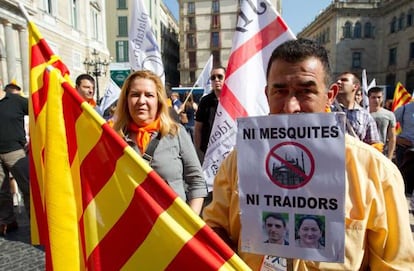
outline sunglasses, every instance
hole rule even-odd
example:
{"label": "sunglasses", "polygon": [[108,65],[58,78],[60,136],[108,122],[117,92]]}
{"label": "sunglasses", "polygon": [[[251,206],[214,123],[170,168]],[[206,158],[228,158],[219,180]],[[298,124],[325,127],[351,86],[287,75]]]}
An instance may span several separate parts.
{"label": "sunglasses", "polygon": [[216,75],[211,75],[210,80],[214,81],[216,78],[220,80],[223,80],[224,76],[222,74],[218,74]]}

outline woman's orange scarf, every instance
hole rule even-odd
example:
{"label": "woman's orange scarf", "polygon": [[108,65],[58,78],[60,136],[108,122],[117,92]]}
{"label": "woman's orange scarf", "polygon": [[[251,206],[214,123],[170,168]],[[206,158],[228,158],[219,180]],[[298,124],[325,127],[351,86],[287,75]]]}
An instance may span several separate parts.
{"label": "woman's orange scarf", "polygon": [[151,134],[160,130],[160,120],[159,116],[156,120],[146,126],[142,127],[139,127],[136,123],[132,122],[131,121],[128,125],[128,130],[136,133],[136,142],[141,154],[145,154],[144,153],[151,139]]}

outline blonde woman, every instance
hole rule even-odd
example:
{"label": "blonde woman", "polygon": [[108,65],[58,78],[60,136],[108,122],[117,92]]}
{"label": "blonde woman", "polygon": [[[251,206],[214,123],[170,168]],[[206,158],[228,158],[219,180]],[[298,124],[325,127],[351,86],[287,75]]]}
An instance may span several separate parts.
{"label": "blonde woman", "polygon": [[193,209],[195,213],[200,214],[204,199],[207,195],[206,183],[202,173],[201,166],[194,147],[191,140],[184,127],[170,119],[166,93],[163,85],[159,77],[151,71],[136,71],[127,78],[122,88],[115,113],[115,120],[113,128],[141,155],[144,155],[148,149],[151,141],[158,142],[153,153],[148,155],[152,157],[149,160],[150,165],[169,185],[182,199],[188,202],[189,206]]}

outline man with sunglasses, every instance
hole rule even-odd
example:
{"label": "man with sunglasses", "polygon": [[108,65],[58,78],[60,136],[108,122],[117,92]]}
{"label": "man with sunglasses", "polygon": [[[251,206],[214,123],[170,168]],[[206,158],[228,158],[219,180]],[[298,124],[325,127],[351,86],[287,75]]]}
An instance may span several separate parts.
{"label": "man with sunglasses", "polygon": [[196,148],[199,153],[200,160],[203,162],[204,155],[206,151],[215,116],[221,91],[223,87],[225,78],[225,68],[221,66],[217,66],[212,69],[210,79],[211,81],[212,91],[201,99],[196,114],[195,118],[194,137],[194,143]]}

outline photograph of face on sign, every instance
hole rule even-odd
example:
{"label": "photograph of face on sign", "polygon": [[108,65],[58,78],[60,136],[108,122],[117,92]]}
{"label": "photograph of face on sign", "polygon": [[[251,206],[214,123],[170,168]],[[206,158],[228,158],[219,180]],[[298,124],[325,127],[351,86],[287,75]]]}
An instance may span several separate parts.
{"label": "photograph of face on sign", "polygon": [[324,249],[325,247],[325,216],[295,214],[295,243],[297,247],[305,248],[309,248]]}
{"label": "photograph of face on sign", "polygon": [[288,228],[288,221],[289,215],[286,213],[262,212],[263,229],[265,238],[263,243],[267,243],[283,245],[289,245]]}

